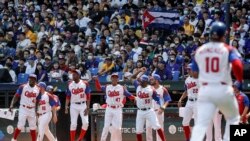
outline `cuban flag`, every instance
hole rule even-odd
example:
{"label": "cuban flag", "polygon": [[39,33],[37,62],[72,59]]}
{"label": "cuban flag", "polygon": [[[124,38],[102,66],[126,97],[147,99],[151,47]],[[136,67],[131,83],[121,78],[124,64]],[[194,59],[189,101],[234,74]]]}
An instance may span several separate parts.
{"label": "cuban flag", "polygon": [[144,28],[160,28],[171,29],[175,29],[179,27],[180,25],[179,15],[178,11],[171,11],[167,10],[159,11],[148,11],[146,10],[143,14],[143,24]]}

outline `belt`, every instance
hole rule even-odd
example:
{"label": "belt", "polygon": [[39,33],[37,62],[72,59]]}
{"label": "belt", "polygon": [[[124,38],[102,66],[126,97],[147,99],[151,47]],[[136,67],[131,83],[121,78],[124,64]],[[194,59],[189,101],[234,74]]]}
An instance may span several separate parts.
{"label": "belt", "polygon": [[45,113],[37,113],[38,117],[39,116],[46,114],[48,112],[43,112]]}
{"label": "belt", "polygon": [[21,105],[24,107],[28,109],[31,109],[36,107],[25,106],[27,105]]}
{"label": "belt", "polygon": [[194,101],[198,100],[196,99],[198,98],[189,98],[188,100],[193,102]]}
{"label": "belt", "polygon": [[119,108],[122,106],[116,105],[109,105],[107,106],[114,109]]}
{"label": "belt", "polygon": [[[208,82],[203,82],[202,85],[205,86],[209,84]],[[225,82],[220,82],[221,85],[227,85],[227,83]]]}
{"label": "belt", "polygon": [[84,101],[80,102],[74,102],[74,104],[79,104],[77,105],[83,104],[86,102]]}
{"label": "belt", "polygon": [[139,109],[137,110],[146,111],[152,108],[138,108]]}

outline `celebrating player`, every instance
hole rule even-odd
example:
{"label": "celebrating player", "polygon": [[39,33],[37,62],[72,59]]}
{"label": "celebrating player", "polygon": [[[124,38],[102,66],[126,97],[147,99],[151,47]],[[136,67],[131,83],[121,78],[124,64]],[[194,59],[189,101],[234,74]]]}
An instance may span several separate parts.
{"label": "celebrating player", "polygon": [[249,110],[249,100],[248,96],[247,96],[242,92],[239,90],[240,84],[236,81],[233,85],[235,95],[238,102],[239,109],[240,119],[240,123],[243,124],[248,124],[248,121],[246,116]]}
{"label": "celebrating player", "polygon": [[20,105],[19,110],[17,127],[15,130],[14,135],[12,139],[12,141],[16,141],[18,136],[25,125],[26,121],[27,120],[28,120],[32,141],[36,141],[36,99],[40,92],[40,90],[39,86],[36,85],[36,80],[37,78],[35,74],[30,74],[29,77],[29,82],[20,86],[19,87],[16,92],[12,100],[9,110],[12,111],[12,109],[14,105],[17,101],[20,96]]}
{"label": "celebrating player", "polygon": [[229,130],[229,125],[235,125],[239,124],[240,118],[238,110],[238,106],[237,101],[233,93],[231,73],[231,65],[235,76],[240,85],[243,81],[243,66],[239,54],[236,49],[224,43],[224,39],[226,31],[226,25],[221,22],[214,22],[211,27],[210,33],[210,37],[211,41],[203,45],[197,49],[195,56],[193,61],[192,68],[194,72],[194,77],[197,77],[199,82],[199,97],[197,101],[197,121],[192,132],[191,141],[202,141],[205,135],[208,126],[217,108],[222,112],[226,120],[226,124],[224,136],[223,141],[230,141]]}
{"label": "celebrating player", "polygon": [[44,135],[46,131],[47,138],[48,136],[49,141],[55,141],[55,137],[52,134],[49,129],[49,125],[50,121],[52,118],[53,116],[53,122],[56,123],[57,121],[56,104],[52,95],[45,91],[46,87],[46,84],[43,82],[39,82],[38,84],[41,90],[41,94],[38,97],[38,109],[37,113],[38,117],[38,140],[36,141],[43,141]]}
{"label": "celebrating player", "polygon": [[124,106],[123,103],[124,96],[125,96],[133,100],[135,97],[128,92],[122,85],[118,84],[119,76],[118,78],[118,73],[112,73],[111,78],[111,84],[109,84],[105,86],[101,86],[101,85],[97,77],[94,77],[95,81],[95,85],[98,91],[102,90],[103,91],[106,93],[106,99],[107,107],[105,113],[104,126],[101,137],[101,141],[106,141],[107,136],[110,128],[110,125],[112,125],[112,140],[117,141],[122,141],[122,135],[121,131],[122,125],[122,107]]}
{"label": "celebrating player", "polygon": [[196,103],[198,95],[198,81],[197,79],[193,77],[193,74],[191,68],[191,64],[189,64],[187,68],[187,71],[189,75],[186,79],[185,82],[185,89],[186,89],[183,93],[178,102],[178,107],[182,107],[182,102],[187,96],[188,98],[188,99],[185,106],[184,115],[182,123],[186,140],[187,141],[191,140],[190,139],[191,132],[190,129],[190,122],[193,116],[196,124],[196,120],[197,112]]}
{"label": "celebrating player", "polygon": [[70,102],[70,117],[71,121],[70,130],[70,139],[71,141],[75,141],[75,137],[77,125],[77,119],[79,115],[80,114],[82,121],[82,127],[80,135],[78,140],[81,141],[84,137],[88,128],[89,121],[88,120],[88,116],[90,101],[90,90],[88,82],[84,81],[80,79],[80,74],[81,74],[79,70],[74,70],[73,73],[73,81],[69,82],[67,92],[66,90],[66,95],[65,114],[68,114],[68,110],[69,108],[68,106]]}
{"label": "celebrating player", "polygon": [[[149,85],[149,77],[145,75],[143,75],[137,80],[133,80],[133,83],[136,89],[136,104],[138,108],[137,112],[136,121],[136,131],[137,141],[142,141],[142,134],[144,130],[144,126],[147,119],[151,126],[151,127],[156,130],[162,141],[166,141],[165,136],[163,130],[160,125],[155,112],[154,113],[153,104],[153,99],[160,104],[160,101],[154,88]],[[133,75],[132,78],[136,78],[139,73],[147,71],[146,70],[146,68],[142,68],[142,69]],[[159,109],[159,113],[162,113],[164,108],[166,107],[162,107]]]}
{"label": "celebrating player", "polygon": [[[159,75],[157,74],[153,74],[151,78],[150,76],[150,83],[155,89],[155,90],[159,96],[161,104],[162,103],[164,103],[162,107],[160,107],[160,105],[154,101],[153,100],[153,105],[155,113],[157,117],[162,129],[164,129],[164,111],[165,109],[168,105],[171,100],[171,98],[169,94],[167,89],[164,86],[160,85],[161,79]],[[146,124],[146,140],[149,141],[153,141],[152,130],[152,128],[147,119]],[[158,137],[158,133],[156,137],[157,141],[161,141],[159,135]],[[161,109],[163,110],[158,110]]]}

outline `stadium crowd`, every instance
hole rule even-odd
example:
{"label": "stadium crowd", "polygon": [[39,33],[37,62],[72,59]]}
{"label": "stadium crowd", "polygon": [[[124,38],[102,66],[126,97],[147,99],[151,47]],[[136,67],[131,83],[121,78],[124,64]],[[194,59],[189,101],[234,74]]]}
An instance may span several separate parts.
{"label": "stadium crowd", "polygon": [[[91,81],[92,75],[107,76],[113,72],[120,72],[122,78],[125,79],[136,73],[142,67],[148,67],[148,74],[156,73],[160,75],[162,80],[177,80],[184,79],[187,73],[186,68],[190,62],[197,47],[209,41],[209,28],[214,21],[226,21],[226,5],[223,0],[118,0],[14,0],[1,0],[0,7],[0,68],[7,68],[12,78],[12,82],[17,82],[19,74],[30,74],[35,73],[38,77],[38,81],[61,82],[66,81],[72,77],[71,70],[76,69],[80,69],[82,78]],[[228,32],[230,39],[229,44],[238,49],[242,56],[244,63],[250,63],[250,32],[249,28],[250,22],[250,0],[230,0],[230,11],[229,16],[230,28]],[[143,13],[147,10],[160,11],[164,10],[173,11],[178,11],[180,23],[178,29],[144,28],[143,23]]]}

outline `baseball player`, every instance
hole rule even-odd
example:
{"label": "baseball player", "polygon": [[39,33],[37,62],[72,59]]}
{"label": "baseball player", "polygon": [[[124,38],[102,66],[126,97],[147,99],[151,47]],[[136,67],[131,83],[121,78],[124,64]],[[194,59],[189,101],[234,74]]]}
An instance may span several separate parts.
{"label": "baseball player", "polygon": [[88,82],[80,79],[80,74],[81,74],[79,70],[74,70],[73,73],[73,81],[69,82],[67,91],[66,92],[66,99],[65,110],[65,114],[68,114],[68,110],[69,108],[68,106],[70,102],[70,117],[71,121],[70,130],[70,139],[71,141],[75,141],[75,137],[77,125],[77,119],[79,115],[81,116],[82,124],[82,128],[78,140],[81,141],[84,137],[88,128],[89,121],[88,120],[88,116],[90,101],[90,90]]}
{"label": "baseball player", "polygon": [[97,77],[94,77],[95,81],[95,85],[97,90],[99,91],[101,90],[106,93],[106,99],[107,107],[105,113],[104,125],[101,137],[101,141],[106,141],[107,136],[110,128],[111,126],[113,138],[112,140],[117,141],[122,141],[122,134],[121,130],[122,126],[122,113],[123,101],[125,96],[132,100],[136,98],[126,90],[122,85],[118,84],[119,78],[118,73],[112,73],[111,76],[111,84],[109,84],[105,86],[101,86],[101,85]]}
{"label": "baseball player", "polygon": [[38,84],[41,90],[41,94],[38,97],[38,109],[37,113],[38,117],[38,140],[36,141],[43,141],[44,136],[45,132],[47,132],[46,134],[49,140],[50,141],[54,141],[56,140],[54,136],[52,134],[49,129],[49,125],[50,121],[52,118],[53,116],[53,122],[56,123],[57,121],[56,104],[56,103],[52,95],[45,91],[46,87],[46,84],[43,82],[39,82]]}
{"label": "baseball player", "polygon": [[29,82],[20,86],[19,87],[16,92],[11,102],[11,104],[9,110],[12,111],[12,109],[15,103],[17,102],[18,98],[20,98],[20,103],[19,110],[17,127],[14,132],[14,137],[13,135],[12,141],[16,141],[18,136],[25,125],[26,121],[27,120],[29,124],[30,132],[32,140],[32,141],[36,141],[36,106],[37,98],[40,92],[40,90],[39,86],[36,85],[36,81],[37,77],[35,74],[30,74],[29,77]]}
{"label": "baseball player", "polygon": [[[136,89],[136,103],[138,110],[137,109],[136,124],[136,131],[137,141],[142,141],[142,134],[144,130],[144,126],[147,119],[151,126],[151,127],[156,130],[162,141],[166,141],[166,139],[163,130],[160,125],[155,112],[154,113],[153,104],[153,99],[158,103],[160,104],[160,101],[158,96],[154,88],[148,84],[149,82],[149,77],[145,75],[143,75],[137,80],[132,80],[134,85]],[[131,77],[132,79],[136,78],[138,74],[142,72],[144,73],[146,72],[146,68],[145,67],[141,69]],[[162,113],[165,108],[161,106],[161,107],[158,112],[161,113]]]}
{"label": "baseball player", "polygon": [[239,90],[240,84],[236,81],[233,85],[234,91],[238,104],[239,107],[240,121],[241,124],[248,124],[248,120],[247,116],[246,116],[249,110],[249,100],[248,96],[247,96],[242,92]]}
{"label": "baseball player", "polygon": [[[165,109],[168,105],[171,100],[171,98],[169,94],[167,89],[164,86],[160,85],[161,79],[159,75],[157,74],[153,74],[150,78],[150,83],[155,89],[155,90],[159,97],[161,103],[164,103],[162,107],[160,107],[160,105],[154,101],[153,100],[153,105],[155,113],[157,117],[162,129],[164,129],[164,111]],[[152,128],[147,119],[146,124],[146,140],[149,141],[153,141],[152,130]],[[156,136],[156,140],[158,141],[162,141],[161,140],[158,134]],[[161,108],[162,108],[162,110],[158,110]]]}
{"label": "baseball player", "polygon": [[192,66],[193,73],[195,78],[198,78],[199,86],[199,97],[197,101],[197,121],[193,129],[192,134],[191,141],[199,141],[203,140],[206,131],[209,124],[210,123],[217,108],[220,110],[225,117],[226,121],[226,125],[223,140],[228,141],[230,140],[229,131],[229,125],[235,125],[239,124],[240,118],[238,110],[238,106],[237,101],[233,93],[231,73],[231,67],[237,80],[241,85],[243,81],[243,66],[241,61],[240,56],[236,49],[224,43],[225,34],[227,29],[225,24],[221,22],[214,22],[211,27],[210,32],[210,37],[211,41],[203,45],[197,49],[195,55]]}
{"label": "baseball player", "polygon": [[[54,88],[53,86],[49,85],[46,87],[46,91],[52,95],[54,100],[56,103],[56,111],[59,111],[61,107],[61,104],[59,99],[57,95],[54,94],[55,90],[56,92],[57,87]],[[50,134],[52,130],[52,134],[54,134],[56,139],[56,123],[52,122],[50,122],[50,128],[47,128],[45,132],[45,134],[49,139],[52,138],[51,134]]]}
{"label": "baseball player", "polygon": [[186,79],[185,82],[185,90],[180,98],[178,102],[178,107],[182,107],[182,102],[187,96],[188,98],[188,99],[185,106],[184,115],[182,123],[185,136],[186,140],[187,141],[191,140],[190,139],[191,132],[190,127],[190,122],[193,116],[194,118],[194,122],[196,123],[197,110],[196,106],[198,95],[198,81],[197,79],[193,77],[193,74],[191,68],[191,64],[189,64],[187,68],[187,71],[189,75]]}
{"label": "baseball player", "polygon": [[213,141],[213,126],[214,128],[214,137],[215,141],[222,141],[221,129],[221,125],[222,115],[218,109],[216,109],[216,111],[211,122],[208,127],[206,134],[206,141]]}

